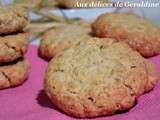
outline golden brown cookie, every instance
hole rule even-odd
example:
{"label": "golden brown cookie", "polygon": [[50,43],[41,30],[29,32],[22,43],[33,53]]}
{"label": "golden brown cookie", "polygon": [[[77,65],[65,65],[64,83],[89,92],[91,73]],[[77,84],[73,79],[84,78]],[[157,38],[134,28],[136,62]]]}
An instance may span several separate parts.
{"label": "golden brown cookie", "polygon": [[1,6],[0,9],[0,34],[6,34],[13,33],[19,31],[23,31],[24,27],[26,27],[26,26],[28,23],[28,15],[27,11],[23,8],[19,6]]}
{"label": "golden brown cookie", "polygon": [[89,34],[91,30],[90,29],[89,25],[85,24],[80,22],[81,23],[71,24],[55,28],[52,29],[46,32],[43,37],[41,41],[40,48],[39,47],[39,52],[41,56],[50,60],[53,57],[57,54],[58,54],[74,45],[81,40],[83,40],[87,39],[91,37]]}
{"label": "golden brown cookie", "polygon": [[21,57],[23,57],[27,50],[28,46],[28,34],[26,33],[18,33],[13,35],[1,36],[0,39],[0,64],[13,61]]}
{"label": "golden brown cookie", "polygon": [[148,57],[156,55],[160,53],[160,29],[147,20],[141,17],[137,16],[133,14],[127,13],[107,13],[99,16],[92,25],[92,31],[99,37],[107,37],[114,38],[118,41],[124,41],[129,44],[132,48],[136,50],[143,55],[143,56]]}
{"label": "golden brown cookie", "polygon": [[16,61],[15,62],[9,63],[2,65],[0,65],[0,89],[2,89],[16,86],[21,84],[25,81],[28,76],[30,69],[30,65],[28,61],[26,60],[22,60],[24,59]]}
{"label": "golden brown cookie", "polygon": [[148,80],[148,75],[146,70],[145,61],[143,57],[137,52],[132,50],[127,44],[120,42],[116,43],[111,39],[106,40],[108,41],[103,41],[96,38],[92,40],[81,41],[74,46],[62,53],[56,56],[49,64],[45,77],[44,87],[47,94],[56,107],[68,114],[77,117],[85,118],[86,117],[93,117],[113,114],[117,111],[121,111],[126,110],[132,107],[139,96],[146,92],[146,88]]}
{"label": "golden brown cookie", "polygon": [[[94,8],[99,7],[101,7],[97,5],[107,3],[110,1],[108,0],[57,0],[57,2],[58,2],[60,6],[67,8],[87,8],[96,7]],[[94,4],[96,6],[93,6],[93,2]]]}

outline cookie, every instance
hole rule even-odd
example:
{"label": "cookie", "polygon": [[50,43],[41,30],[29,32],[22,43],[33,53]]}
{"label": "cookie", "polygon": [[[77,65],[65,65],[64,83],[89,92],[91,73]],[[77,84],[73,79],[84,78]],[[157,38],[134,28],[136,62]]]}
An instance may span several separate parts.
{"label": "cookie", "polygon": [[72,24],[67,25],[55,28],[52,29],[46,32],[43,37],[41,41],[40,48],[39,47],[39,52],[41,56],[48,59],[49,60],[55,56],[55,55],[60,53],[74,45],[81,40],[84,40],[90,38],[89,32],[91,31],[89,26],[88,25],[81,22],[80,23]]}
{"label": "cookie", "polygon": [[145,57],[150,57],[156,55],[160,53],[160,29],[147,20],[143,18],[130,13],[107,13],[99,16],[92,25],[92,30],[94,34],[95,34],[99,37],[108,37],[116,39],[118,41],[123,41],[129,44],[132,48],[136,50],[140,53]]}
{"label": "cookie", "polygon": [[4,36],[0,36],[0,64],[13,61],[21,57],[23,57],[27,50],[28,46],[28,34],[26,33],[18,33],[16,34]]}
{"label": "cookie", "polygon": [[[97,5],[102,4],[104,4],[109,2],[109,0],[57,0],[57,2],[58,2],[60,6],[67,8],[89,8],[93,7],[91,8],[95,7],[93,8],[99,7],[101,7]],[[93,4],[94,2],[94,6]],[[104,7],[106,7],[105,5]]]}
{"label": "cookie", "polygon": [[44,87],[47,94],[56,107],[68,114],[72,116],[83,118],[90,117],[94,117],[113,114],[117,111],[121,111],[129,109],[134,105],[138,97],[147,91],[148,86],[147,84],[149,79],[148,78],[145,62],[148,62],[137,52],[132,50],[126,43],[118,42],[118,43],[111,39],[106,40],[108,41],[104,41],[97,39],[91,40],[81,41],[74,46],[62,53],[56,56],[50,62],[47,69],[45,77]]}
{"label": "cookie", "polygon": [[23,8],[18,6],[1,6],[0,9],[0,34],[8,34],[13,33],[19,31],[23,31],[24,27],[26,27],[26,26],[28,23],[28,15],[27,11]]}
{"label": "cookie", "polygon": [[5,65],[0,65],[0,89],[2,89],[16,86],[20,85],[25,81],[28,76],[30,69],[30,65],[28,61],[24,59],[24,60],[22,59],[11,63],[3,64]]}

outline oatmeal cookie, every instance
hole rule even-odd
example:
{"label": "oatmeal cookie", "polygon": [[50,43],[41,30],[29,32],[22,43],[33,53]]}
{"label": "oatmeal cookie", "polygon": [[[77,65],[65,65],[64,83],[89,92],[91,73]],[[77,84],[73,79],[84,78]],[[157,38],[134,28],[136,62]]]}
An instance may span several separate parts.
{"label": "oatmeal cookie", "polygon": [[0,36],[0,64],[13,61],[21,57],[23,57],[27,50],[28,46],[28,34],[26,33],[19,33],[17,34],[4,36]]}
{"label": "oatmeal cookie", "polygon": [[24,27],[26,27],[26,26],[28,23],[28,14],[26,10],[22,7],[18,6],[1,6],[0,9],[0,34],[8,34],[13,33],[19,31],[23,31]]}
{"label": "oatmeal cookie", "polygon": [[132,107],[137,99],[142,94],[147,91],[148,76],[145,63],[145,59],[137,52],[132,50],[127,44],[122,42],[118,42],[118,43],[113,40],[108,38],[107,42],[97,39],[91,40],[82,41],[78,42],[75,46],[58,55],[52,60],[50,62],[46,72],[44,86],[45,90],[47,94],[54,104],[57,107],[66,113],[73,116],[82,118],[89,117],[93,117],[113,114],[117,111],[121,111],[126,110]]}
{"label": "oatmeal cookie", "polygon": [[99,37],[108,37],[116,39],[118,41],[124,41],[129,44],[132,48],[136,50],[140,53],[145,57],[150,57],[156,55],[160,53],[160,29],[147,20],[143,18],[130,13],[106,13],[99,16],[92,25],[92,31]]}
{"label": "oatmeal cookie", "polygon": [[9,88],[7,87],[12,87],[22,84],[26,79],[29,73],[30,69],[30,65],[28,61],[26,60],[21,59],[21,60],[16,61],[11,63],[3,64],[5,65],[0,65],[0,89]]}
{"label": "oatmeal cookie", "polygon": [[39,47],[39,52],[41,56],[48,59],[49,61],[52,58],[57,54],[58,54],[74,45],[81,40],[84,40],[90,38],[89,32],[90,33],[91,31],[90,27],[88,27],[88,25],[83,23],[79,23],[77,24],[67,25],[55,28],[52,29],[46,32],[43,37],[41,41],[40,48]]}

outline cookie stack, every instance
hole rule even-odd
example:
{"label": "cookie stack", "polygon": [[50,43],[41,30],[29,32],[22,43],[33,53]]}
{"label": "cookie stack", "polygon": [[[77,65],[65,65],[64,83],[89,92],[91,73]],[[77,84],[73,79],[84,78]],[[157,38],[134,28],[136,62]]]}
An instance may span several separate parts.
{"label": "cookie stack", "polygon": [[15,86],[22,84],[27,77],[29,73],[30,65],[26,59],[25,60],[24,55],[27,51],[28,43],[28,34],[23,31],[24,27],[28,24],[28,15],[26,10],[25,9],[18,6],[8,6],[2,7],[1,5],[0,10],[0,89],[2,89]]}
{"label": "cookie stack", "polygon": [[90,117],[94,117],[114,114],[119,111],[127,110],[134,106],[139,96],[153,89],[157,82],[158,78],[157,71],[155,65],[148,60],[144,58],[156,55],[160,53],[160,29],[145,19],[132,14],[124,13],[106,13],[97,18],[93,24],[88,26],[83,24],[68,25],[53,29],[48,31],[44,36],[40,46],[40,52],[41,56],[52,59],[49,63],[44,80],[44,88],[48,96],[57,108],[72,116],[83,118]]}

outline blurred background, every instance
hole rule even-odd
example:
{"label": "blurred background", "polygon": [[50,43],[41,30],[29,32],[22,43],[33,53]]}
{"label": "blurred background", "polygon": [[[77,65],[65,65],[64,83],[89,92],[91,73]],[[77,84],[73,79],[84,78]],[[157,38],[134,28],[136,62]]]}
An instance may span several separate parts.
{"label": "blurred background", "polygon": [[[72,8],[68,9],[64,9],[60,11],[56,9],[55,11],[54,7],[55,8],[54,4],[55,6],[55,0],[44,0],[42,1],[47,1],[49,4],[51,9],[52,6],[54,10],[51,11],[54,12],[59,15],[61,15],[63,10],[63,12],[66,16],[70,18],[70,17],[74,18],[72,17],[79,17],[85,19],[90,19],[94,18],[100,14],[106,12],[111,12],[115,11],[115,8],[99,8],[83,9],[85,8],[78,9]],[[123,11],[127,12],[125,11],[133,12],[137,14],[145,17],[149,19],[155,23],[155,24],[160,25],[160,7],[155,7],[157,8],[134,8],[130,9],[126,8],[122,8],[118,11]],[[32,1],[36,1],[38,3],[39,0],[0,0],[1,5],[6,5],[14,3],[15,1],[18,2]],[[125,1],[130,1],[132,0],[112,0],[112,2]],[[159,2],[160,4],[160,1],[158,0],[149,0],[149,2]],[[131,1],[134,2],[138,2],[143,0],[133,0]],[[34,2],[31,2],[31,4],[34,4]],[[35,17],[33,14],[32,17]],[[25,2],[28,3],[30,2]],[[144,0],[145,1],[147,0]]]}
{"label": "blurred background", "polygon": [[25,30],[29,31],[31,38],[32,43],[39,44],[38,40],[35,38],[40,38],[48,29],[61,25],[65,23],[70,23],[75,22],[79,20],[87,20],[92,21],[98,16],[103,13],[110,12],[131,12],[148,19],[153,23],[156,25],[160,26],[160,5],[160,0],[149,0],[147,1],[151,3],[157,3],[159,6],[150,8],[139,7],[133,8],[126,8],[124,7],[120,8],[110,7],[96,8],[92,8],[84,7],[86,8],[75,7],[76,1],[79,1],[87,3],[95,2],[99,1],[103,3],[112,3],[112,5],[115,5],[115,3],[122,2],[129,2],[127,1],[134,3],[142,2],[142,1],[146,2],[147,0],[0,0],[0,3],[2,6],[9,5],[13,4],[20,5],[27,8],[30,12],[30,23]]}

